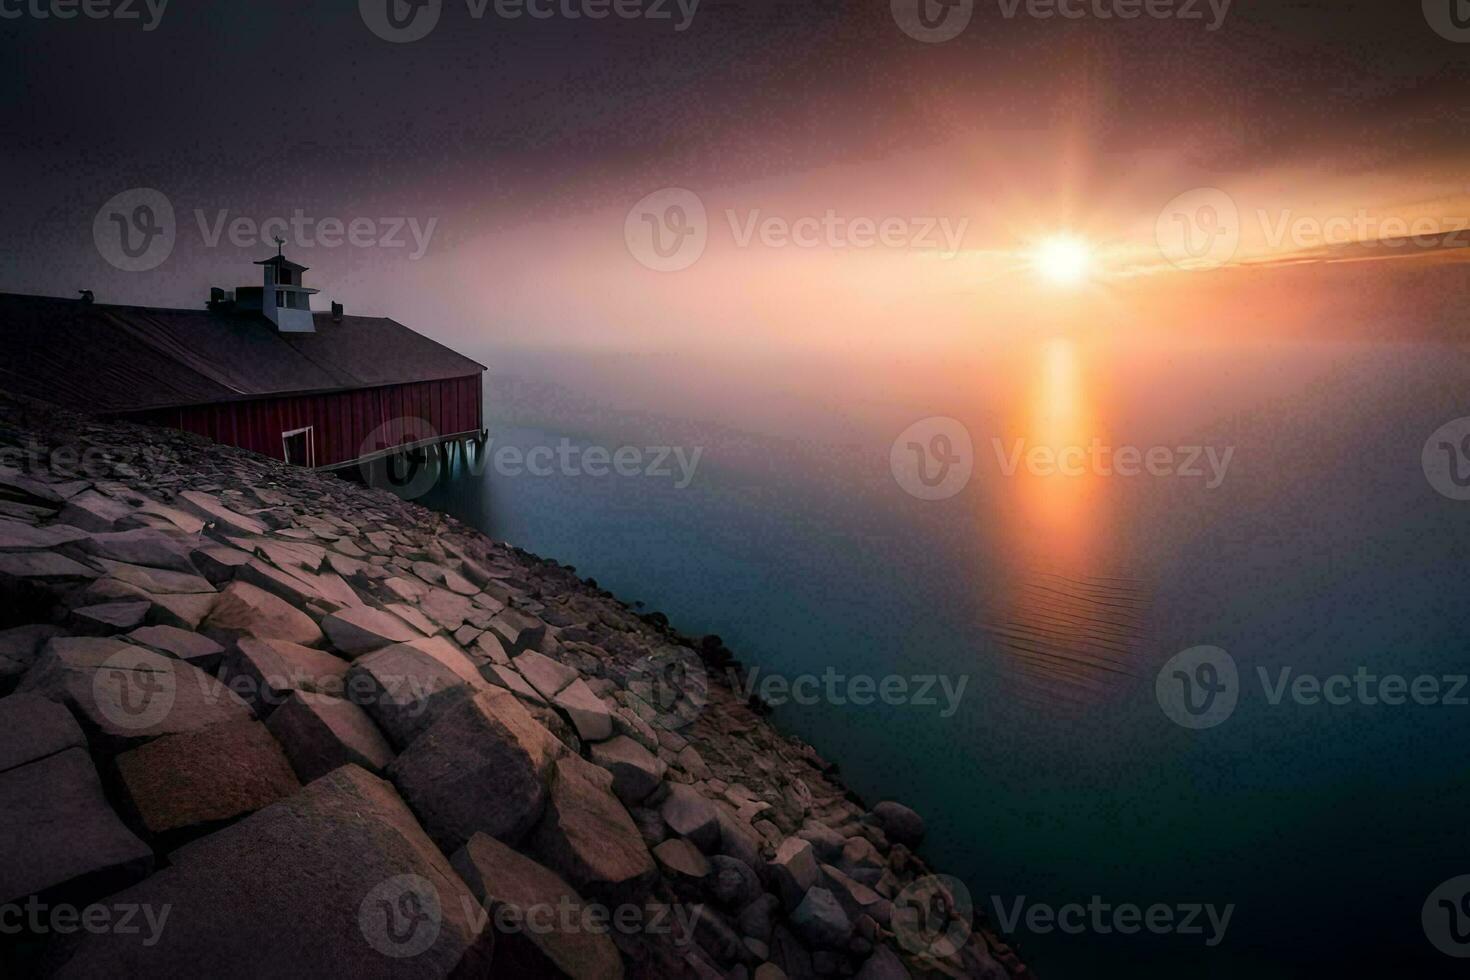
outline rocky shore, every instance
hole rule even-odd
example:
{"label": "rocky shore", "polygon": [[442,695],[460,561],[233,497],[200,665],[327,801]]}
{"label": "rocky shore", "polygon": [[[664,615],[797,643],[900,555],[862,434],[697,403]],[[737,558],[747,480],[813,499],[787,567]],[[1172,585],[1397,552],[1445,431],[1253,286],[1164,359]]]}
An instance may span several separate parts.
{"label": "rocky shore", "polygon": [[683,637],[658,614],[642,615],[561,565],[528,554],[391,494],[168,431],[95,420],[0,396],[0,971],[9,975],[126,976],[722,977],[755,980],[816,977],[1030,977],[1018,958],[922,859],[923,819],[894,801],[865,807],[811,747],[781,734],[726,681],[731,655],[715,637]]}

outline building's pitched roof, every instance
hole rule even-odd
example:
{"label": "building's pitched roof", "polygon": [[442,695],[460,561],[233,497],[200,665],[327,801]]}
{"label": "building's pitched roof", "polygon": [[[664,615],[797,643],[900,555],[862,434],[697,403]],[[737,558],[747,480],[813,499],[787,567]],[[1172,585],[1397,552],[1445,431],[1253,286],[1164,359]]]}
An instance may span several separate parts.
{"label": "building's pitched roof", "polygon": [[316,333],[281,334],[259,312],[224,312],[84,304],[76,300],[0,293],[0,388],[93,412],[124,412],[281,395],[314,393],[464,377],[484,371],[484,366],[388,318],[345,316],[339,324],[327,313],[314,313]]}

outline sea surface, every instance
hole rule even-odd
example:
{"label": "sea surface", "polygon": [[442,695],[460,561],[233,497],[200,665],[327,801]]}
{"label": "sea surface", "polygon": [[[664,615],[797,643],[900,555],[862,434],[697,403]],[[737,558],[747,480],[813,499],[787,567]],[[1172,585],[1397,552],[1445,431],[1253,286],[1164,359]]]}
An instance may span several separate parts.
{"label": "sea surface", "polygon": [[[700,361],[673,357],[520,352],[487,353],[488,456],[445,477],[424,501],[513,544],[558,560],[693,634],[716,633],[761,678],[837,677],[775,707],[776,722],[814,744],[868,802],[895,797],[925,815],[930,862],[960,879],[993,923],[1035,908],[1166,905],[1177,923],[1197,904],[1231,911],[1223,930],[1194,912],[1195,933],[1145,929],[1123,934],[1088,909],[1067,932],[1024,917],[1007,930],[1040,977],[1192,977],[1451,976],[1459,965],[1432,947],[1420,916],[1435,886],[1470,871],[1470,690],[1456,689],[1459,703],[1308,703],[1280,681],[1356,674],[1439,677],[1442,697],[1470,667],[1470,503],[1444,495],[1445,475],[1424,462],[1430,434],[1470,412],[1470,350],[1443,342],[1350,340],[1129,342],[1059,333],[948,356],[818,355]],[[1229,684],[1183,653],[1207,645],[1235,666],[1234,709],[1207,728],[1186,727],[1177,694],[1184,682]],[[1089,447],[1081,473],[1057,474],[1017,453],[1021,449]],[[1130,476],[1097,461],[1131,446],[1154,464]],[[495,458],[506,447],[542,451],[539,476]],[[624,466],[585,465],[561,447],[600,447]]]}

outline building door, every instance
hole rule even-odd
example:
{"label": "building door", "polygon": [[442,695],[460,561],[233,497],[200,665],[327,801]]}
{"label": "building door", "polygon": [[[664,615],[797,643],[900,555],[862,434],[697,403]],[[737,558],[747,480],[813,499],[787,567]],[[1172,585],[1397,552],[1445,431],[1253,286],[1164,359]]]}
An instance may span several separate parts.
{"label": "building door", "polygon": [[314,440],[314,427],[306,427],[282,433],[284,458],[288,464],[309,467],[315,467]]}

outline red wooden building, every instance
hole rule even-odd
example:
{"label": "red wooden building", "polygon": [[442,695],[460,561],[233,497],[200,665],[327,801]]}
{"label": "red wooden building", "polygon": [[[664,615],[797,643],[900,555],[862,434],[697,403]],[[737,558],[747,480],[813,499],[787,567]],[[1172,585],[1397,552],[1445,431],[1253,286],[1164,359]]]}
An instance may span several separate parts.
{"label": "red wooden building", "polygon": [[337,468],[409,450],[482,437],[484,366],[390,319],[345,315],[336,303],[330,312],[311,312],[301,277],[306,268],[277,256],[263,262],[263,285],[227,292],[215,289],[206,310],[182,310],[108,305],[76,300],[0,293],[0,388],[82,411],[178,428],[292,463],[321,468]]}

